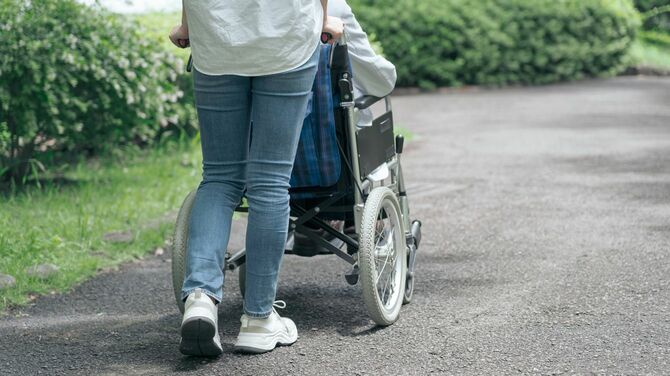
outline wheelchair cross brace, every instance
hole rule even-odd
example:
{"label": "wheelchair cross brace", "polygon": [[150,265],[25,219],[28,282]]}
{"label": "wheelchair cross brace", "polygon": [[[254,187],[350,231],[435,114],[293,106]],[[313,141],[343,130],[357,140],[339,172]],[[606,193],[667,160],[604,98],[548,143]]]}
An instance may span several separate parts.
{"label": "wheelchair cross brace", "polygon": [[[295,230],[302,230],[301,233],[350,264],[353,265],[357,262],[352,256],[321,237],[313,233],[306,227],[301,224],[308,221],[317,225],[322,229],[331,235],[340,240],[345,244],[347,244],[350,250],[358,251],[358,242],[345,234],[341,233],[319,218],[313,217],[321,210],[320,206],[318,206],[306,212],[303,208],[295,207],[291,208],[301,216],[295,221],[291,220],[291,228]],[[338,194],[332,198],[338,197],[343,197],[343,194]],[[323,203],[326,204],[330,200]]]}
{"label": "wheelchair cross brace", "polygon": [[[356,263],[355,258],[329,242],[307,230],[304,224],[308,222],[312,223],[349,246],[347,247],[354,252],[358,250],[358,242],[352,238],[340,232],[316,216],[322,211],[329,208],[335,203],[346,196],[348,192],[338,192],[331,197],[308,211],[303,208],[296,205],[291,205],[291,213],[297,217],[296,219],[290,219],[289,224],[290,229],[299,231],[321,246],[352,265]],[[246,248],[231,254],[227,254],[225,260],[225,269],[232,271],[244,264],[246,260]],[[247,212],[248,208],[244,207],[238,207],[235,211],[242,212]]]}

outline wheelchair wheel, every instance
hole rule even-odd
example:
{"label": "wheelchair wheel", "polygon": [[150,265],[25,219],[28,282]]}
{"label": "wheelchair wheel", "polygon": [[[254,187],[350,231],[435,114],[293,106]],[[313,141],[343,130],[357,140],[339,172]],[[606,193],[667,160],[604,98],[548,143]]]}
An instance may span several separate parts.
{"label": "wheelchair wheel", "polygon": [[190,215],[196,194],[196,190],[192,190],[187,196],[183,202],[178,214],[173,237],[173,243],[171,253],[172,274],[173,290],[177,305],[182,314],[184,311],[184,303],[181,299],[181,291],[184,279],[187,253],[187,245],[189,229],[189,223]]}
{"label": "wheelchair wheel", "polygon": [[[413,270],[409,270],[411,253],[408,248],[406,257],[407,269],[405,287],[403,299],[403,305],[411,302],[413,296],[414,288],[414,279]],[[404,183],[403,171],[401,165],[399,165],[398,172],[398,179]],[[408,215],[409,211],[409,208],[402,207],[403,204],[408,205],[407,199],[403,202],[401,202],[401,211]]]}
{"label": "wheelchair wheel", "polygon": [[404,299],[407,263],[407,254],[399,203],[393,191],[386,187],[377,187],[368,195],[364,208],[361,224],[358,261],[364,302],[371,317],[377,324],[385,326],[394,323],[397,319]]}
{"label": "wheelchair wheel", "polygon": [[[413,296],[414,288],[414,276],[409,277],[409,274],[406,278],[404,294],[403,299],[403,305],[405,304],[409,304],[411,301]],[[407,259],[407,263],[409,263],[409,255],[405,258]]]}
{"label": "wheelchair wheel", "polygon": [[245,294],[246,280],[246,263],[244,263],[237,268],[238,270],[238,275],[239,287],[242,298],[244,299]]}

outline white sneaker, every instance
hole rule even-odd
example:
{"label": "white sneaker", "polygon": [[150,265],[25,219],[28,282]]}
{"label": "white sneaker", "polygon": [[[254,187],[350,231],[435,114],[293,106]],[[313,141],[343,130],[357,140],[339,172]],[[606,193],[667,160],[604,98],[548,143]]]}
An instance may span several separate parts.
{"label": "white sneaker", "polygon": [[236,350],[251,353],[262,353],[272,350],[278,345],[290,345],[297,341],[298,336],[297,329],[292,319],[280,317],[274,308],[286,308],[286,303],[282,301],[276,301],[273,305],[273,310],[270,316],[266,318],[254,318],[243,314],[241,318],[241,328],[236,342],[234,346]]}
{"label": "white sneaker", "polygon": [[186,355],[205,356],[217,356],[223,352],[218,332],[218,316],[217,307],[208,295],[204,294],[200,288],[196,288],[191,294],[189,294],[185,303],[185,309],[181,327],[181,333],[180,352]]}

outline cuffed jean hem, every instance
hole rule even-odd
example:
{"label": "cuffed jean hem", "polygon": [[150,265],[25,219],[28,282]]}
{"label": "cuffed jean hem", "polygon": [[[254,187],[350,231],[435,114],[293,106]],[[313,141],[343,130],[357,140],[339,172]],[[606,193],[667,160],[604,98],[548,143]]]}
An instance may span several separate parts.
{"label": "cuffed jean hem", "polygon": [[245,313],[248,317],[257,318],[266,318],[270,316],[272,312],[272,311],[265,313],[262,314],[258,313],[252,313],[244,309],[244,315]]}
{"label": "cuffed jean hem", "polygon": [[[215,299],[216,303],[214,304],[219,304],[222,300],[222,295],[221,297],[217,295],[217,294],[201,288],[202,292],[207,295]],[[181,298],[184,303],[188,297],[196,288],[194,288],[182,293]]]}

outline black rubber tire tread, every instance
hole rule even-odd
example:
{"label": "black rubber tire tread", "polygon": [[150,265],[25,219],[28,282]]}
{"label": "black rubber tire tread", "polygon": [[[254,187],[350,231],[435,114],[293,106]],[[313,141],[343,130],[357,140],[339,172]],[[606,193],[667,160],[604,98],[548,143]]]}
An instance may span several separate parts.
{"label": "black rubber tire tread", "polygon": [[185,198],[179,211],[173,235],[173,239],[171,251],[172,277],[174,295],[179,310],[183,315],[184,309],[184,303],[181,299],[181,291],[184,279],[187,251],[187,245],[189,229],[189,221],[192,208],[197,190],[193,190]]}
{"label": "black rubber tire tread", "polygon": [[[364,302],[368,312],[375,323],[382,326],[392,325],[398,318],[403,299],[399,297],[397,304],[389,315],[385,313],[377,291],[376,282],[377,272],[373,252],[375,231],[378,215],[384,201],[390,200],[398,218],[399,231],[404,235],[404,230],[398,201],[393,191],[386,187],[376,187],[368,196],[364,208],[361,223],[358,261],[360,272],[360,279]],[[404,295],[407,263],[406,258],[406,248],[403,241],[397,250],[402,263],[400,292]]]}

